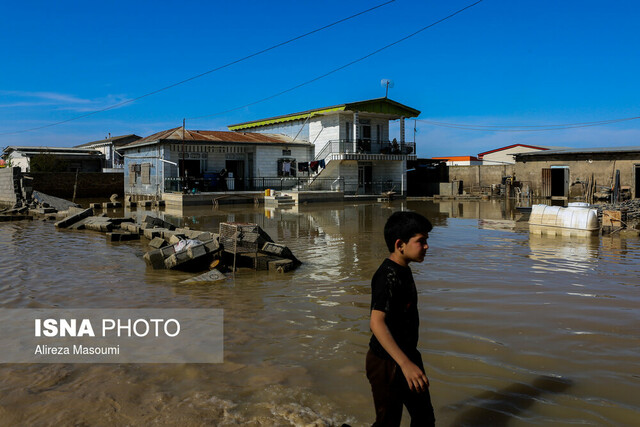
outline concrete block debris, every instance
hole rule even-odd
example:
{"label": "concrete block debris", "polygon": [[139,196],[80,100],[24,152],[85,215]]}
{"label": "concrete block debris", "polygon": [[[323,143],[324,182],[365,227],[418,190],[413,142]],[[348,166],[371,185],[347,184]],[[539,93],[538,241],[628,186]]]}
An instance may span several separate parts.
{"label": "concrete block debris", "polygon": [[204,243],[199,243],[201,244],[190,246],[187,250],[188,256],[189,254],[190,259],[194,259],[198,258],[207,254],[207,251],[205,246]]}
{"label": "concrete block debris", "polygon": [[143,258],[146,263],[154,269],[161,269],[165,268],[165,257],[160,249],[155,249],[157,250],[150,251],[144,254]]}
{"label": "concrete block debris", "polygon": [[283,273],[292,270],[295,266],[293,261],[288,259],[279,259],[281,260],[276,260],[269,262],[269,271],[274,271]]}
{"label": "concrete block debris", "polygon": [[162,238],[163,232],[167,229],[163,228],[145,228],[143,232],[144,237],[145,237],[150,240],[155,239],[153,238],[158,237]]}
{"label": "concrete block debris", "polygon": [[35,215],[43,215],[47,214],[54,213],[56,212],[55,208],[49,207],[44,207],[40,208],[36,208],[30,209],[28,210],[30,214]]}
{"label": "concrete block debris", "polygon": [[294,265],[298,265],[302,263],[294,256],[288,247],[284,245],[271,242],[266,242],[260,251],[263,253],[273,255],[282,258],[288,259],[293,261]]}
{"label": "concrete block debris", "polygon": [[266,242],[274,242],[269,235],[260,228],[257,224],[245,223],[221,223],[219,226],[219,239],[226,252],[238,254],[239,253],[255,253],[259,251]]}
{"label": "concrete block debris", "polygon": [[177,252],[165,259],[164,262],[165,268],[170,269],[177,267],[182,264],[184,264],[191,260],[192,260],[187,250],[182,250],[184,251]]}
{"label": "concrete block debris", "polygon": [[102,207],[106,209],[109,208],[120,208],[122,207],[122,203],[118,202],[104,202],[103,204],[102,202]]}
{"label": "concrete block debris", "polygon": [[176,244],[182,240],[186,240],[187,239],[185,235],[176,233],[176,234],[171,235],[168,240],[171,245],[175,245]]}
{"label": "concrete block debris", "polygon": [[182,284],[193,284],[214,282],[224,280],[226,279],[226,276],[218,270],[214,268],[214,269],[195,277],[179,282]]}
{"label": "concrete block debris", "polygon": [[[75,223],[83,219],[93,215],[93,209],[89,208],[81,211],[77,213],[69,215],[64,219],[55,223],[55,227],[60,228],[66,228]],[[70,211],[71,213],[71,208]]]}
{"label": "concrete block debris", "polygon": [[241,267],[245,267],[252,268],[258,270],[264,271],[269,269],[269,263],[273,261],[283,260],[282,258],[271,256],[261,253],[244,253],[238,255],[237,262],[237,266]]}
{"label": "concrete block debris", "polygon": [[269,235],[256,224],[244,223],[220,223],[219,234],[218,240],[225,252],[234,255],[237,266],[249,266],[258,270],[269,270],[272,262],[281,262],[274,269],[279,269],[279,271],[288,271],[299,265],[300,261],[295,257],[287,246],[280,244],[274,242]]}
{"label": "concrete block debris", "polygon": [[141,233],[141,229],[140,226],[134,223],[126,222],[124,222],[120,224],[120,228],[131,233],[134,233],[139,235]]}
{"label": "concrete block debris", "polygon": [[152,227],[165,228],[171,230],[175,230],[176,228],[174,225],[159,218],[151,216],[152,215],[145,215],[142,221],[143,224],[147,224],[148,227]]}
{"label": "concrete block debris", "polygon": [[149,246],[155,249],[159,249],[163,247],[168,245],[167,241],[164,239],[160,237],[155,237],[149,242]]}
{"label": "concrete block debris", "polygon": [[[212,260],[221,249],[217,241],[211,240],[203,242],[191,239],[179,240],[176,244],[164,246],[146,253],[144,256],[146,262],[155,269],[178,269],[191,270],[204,269],[211,264]],[[153,241],[161,242],[166,243],[165,239],[157,238]]]}
{"label": "concrete block debris", "polygon": [[84,228],[90,230],[95,231],[106,232],[110,232],[115,226],[110,218],[101,216],[99,217],[94,216],[88,218],[84,224]]}
{"label": "concrete block debris", "polygon": [[107,238],[108,241],[113,242],[124,241],[139,240],[140,236],[137,234],[135,234],[127,232],[110,232],[106,234]]}

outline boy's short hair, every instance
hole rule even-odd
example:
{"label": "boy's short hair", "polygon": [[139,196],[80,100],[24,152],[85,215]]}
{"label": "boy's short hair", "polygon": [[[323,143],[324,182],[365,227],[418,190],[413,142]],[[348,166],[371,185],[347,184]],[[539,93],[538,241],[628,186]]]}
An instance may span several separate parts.
{"label": "boy's short hair", "polygon": [[384,236],[387,247],[391,253],[395,251],[395,242],[399,239],[406,243],[413,237],[419,233],[426,234],[431,231],[433,227],[430,221],[422,215],[415,212],[407,211],[400,211],[392,214],[388,219],[384,228]]}

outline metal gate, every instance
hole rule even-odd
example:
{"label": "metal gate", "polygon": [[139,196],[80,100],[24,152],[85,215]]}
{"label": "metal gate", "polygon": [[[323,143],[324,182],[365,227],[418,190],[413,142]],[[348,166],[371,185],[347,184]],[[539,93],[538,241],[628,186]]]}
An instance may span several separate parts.
{"label": "metal gate", "polygon": [[552,194],[552,170],[549,168],[542,168],[542,181],[541,192],[540,196],[544,198],[551,198]]}

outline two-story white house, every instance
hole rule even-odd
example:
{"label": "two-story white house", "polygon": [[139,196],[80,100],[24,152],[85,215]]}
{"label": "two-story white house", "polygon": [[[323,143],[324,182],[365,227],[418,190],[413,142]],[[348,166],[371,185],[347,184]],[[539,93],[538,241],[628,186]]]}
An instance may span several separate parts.
{"label": "two-story white house", "polygon": [[[370,100],[327,107],[229,126],[229,131],[186,130],[181,127],[162,131],[119,147],[124,159],[125,195],[162,197],[163,193],[194,189],[206,192],[231,191],[259,191],[267,188],[279,190],[322,191],[339,190],[347,194],[379,194],[385,191],[406,192],[406,161],[416,159],[415,143],[406,142],[404,136],[404,118],[419,116],[421,112],[386,98]],[[393,120],[399,120],[400,135],[390,140],[389,123]]]}
{"label": "two-story white house", "polygon": [[[236,124],[228,126],[229,130],[237,132],[250,132],[286,135],[294,141],[303,141],[313,144],[313,157],[308,166],[297,162],[298,169],[304,177],[306,171],[309,178],[309,189],[327,189],[327,183],[337,182],[347,194],[378,194],[384,191],[404,192],[406,185],[406,161],[416,159],[416,144],[405,140],[405,119],[418,116],[420,111],[386,98],[374,99],[331,106]],[[389,123],[399,119],[399,135],[390,138]]]}

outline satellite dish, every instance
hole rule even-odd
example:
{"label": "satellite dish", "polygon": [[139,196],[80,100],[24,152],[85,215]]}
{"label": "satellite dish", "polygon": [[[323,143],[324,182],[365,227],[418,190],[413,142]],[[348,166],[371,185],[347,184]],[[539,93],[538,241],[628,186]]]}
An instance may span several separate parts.
{"label": "satellite dish", "polygon": [[382,79],[381,82],[381,86],[384,87],[385,87],[385,99],[388,95],[388,89],[394,87],[394,83],[392,80],[388,79]]}

